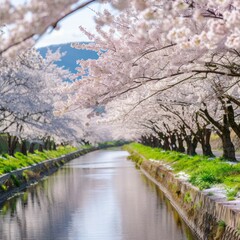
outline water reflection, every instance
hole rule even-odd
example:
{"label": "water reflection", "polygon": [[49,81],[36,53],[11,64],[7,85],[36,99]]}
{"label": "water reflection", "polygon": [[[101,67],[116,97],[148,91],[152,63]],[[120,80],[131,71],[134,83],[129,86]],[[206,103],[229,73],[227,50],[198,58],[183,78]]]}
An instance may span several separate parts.
{"label": "water reflection", "polygon": [[13,198],[8,201],[2,206],[0,214],[0,239],[9,240],[93,240],[191,240],[197,239],[191,233],[169,202],[155,184],[151,182],[138,171],[134,168],[134,164],[126,159],[127,153],[123,151],[104,150],[93,152],[72,161],[59,171],[39,184],[31,187],[21,195]]}

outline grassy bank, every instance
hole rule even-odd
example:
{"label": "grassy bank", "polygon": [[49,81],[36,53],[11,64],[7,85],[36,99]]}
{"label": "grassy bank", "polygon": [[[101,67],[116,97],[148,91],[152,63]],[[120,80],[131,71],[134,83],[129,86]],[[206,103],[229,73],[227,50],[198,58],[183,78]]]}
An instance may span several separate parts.
{"label": "grassy bank", "polygon": [[46,160],[56,158],[69,153],[73,152],[77,150],[77,148],[69,146],[61,146],[54,150],[41,152],[37,151],[36,150],[34,154],[30,154],[30,153],[26,156],[19,152],[15,153],[14,157],[7,154],[4,154],[0,156],[0,175],[10,172],[14,170],[29,166]]}
{"label": "grassy bank", "polygon": [[131,159],[141,164],[142,159],[134,153],[137,153],[143,156],[144,158],[149,159],[157,160],[168,165],[171,170],[176,174],[180,176],[184,173],[188,175],[188,180],[194,185],[200,188],[201,190],[209,188],[217,184],[224,187],[226,190],[227,196],[229,200],[233,200],[237,195],[240,189],[240,163],[236,164],[231,164],[227,162],[220,158],[208,158],[200,155],[192,156],[172,151],[164,151],[160,149],[148,147],[137,143],[133,143],[126,146],[125,145],[125,149],[132,153]]}
{"label": "grassy bank", "polygon": [[[77,150],[77,148],[69,146],[61,146],[56,149],[58,150],[45,151],[41,152],[37,150],[35,150],[34,154],[30,154],[29,152],[27,156],[26,156],[19,152],[14,153],[14,157],[9,155],[6,153],[0,155],[0,175],[22,168],[50,159],[58,158],[59,157],[75,151]],[[111,142],[104,142],[100,144],[99,143],[99,148],[104,148],[122,145],[127,142],[119,141],[113,141]],[[80,149],[87,149],[93,147],[90,145],[84,145],[80,147],[82,148]]]}

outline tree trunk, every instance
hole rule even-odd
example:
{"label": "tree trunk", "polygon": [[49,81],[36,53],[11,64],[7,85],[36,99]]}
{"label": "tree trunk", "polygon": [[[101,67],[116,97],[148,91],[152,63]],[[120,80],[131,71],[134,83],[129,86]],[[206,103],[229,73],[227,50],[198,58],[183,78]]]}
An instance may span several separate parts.
{"label": "tree trunk", "polygon": [[164,149],[164,138],[163,133],[159,132],[158,131],[159,144],[159,148]]}
{"label": "tree trunk", "polygon": [[39,152],[43,152],[43,145],[41,144],[39,144],[38,149]]}
{"label": "tree trunk", "polygon": [[166,136],[164,136],[164,142],[163,149],[167,151],[168,150],[170,150],[170,146],[168,137]]}
{"label": "tree trunk", "polygon": [[193,156],[197,154],[196,151],[197,146],[198,142],[197,138],[195,136],[193,139],[192,146],[191,155]]}
{"label": "tree trunk", "polygon": [[186,140],[187,146],[187,154],[191,156],[193,156],[197,154],[196,151],[198,141],[197,140],[195,137],[192,139],[192,136],[187,136]]}
{"label": "tree trunk", "polygon": [[31,143],[29,147],[29,153],[34,153],[34,149],[35,143]]}
{"label": "tree trunk", "polygon": [[49,150],[52,150],[52,144],[50,140],[49,143]]}
{"label": "tree trunk", "polygon": [[48,144],[47,140],[45,141],[44,142],[43,146],[44,150],[48,150]]}
{"label": "tree trunk", "polygon": [[236,161],[235,152],[235,148],[231,140],[229,125],[229,120],[227,114],[224,114],[223,119],[223,125],[221,137],[222,141],[223,149],[223,158],[233,161]]}
{"label": "tree trunk", "polygon": [[[230,131],[230,126],[232,121],[234,121],[230,118],[234,116],[230,116],[224,104],[223,105],[225,112],[223,115],[223,124],[221,124],[213,119],[209,114],[207,109],[203,110],[202,110],[207,118],[218,130],[218,134],[220,137],[222,141],[223,149],[223,156],[224,158],[232,161],[236,161],[235,153],[235,149],[233,144],[231,140]],[[227,109],[230,110],[232,109]]]}
{"label": "tree trunk", "polygon": [[27,147],[26,140],[23,140],[21,144],[21,150],[20,150],[22,154],[27,155]]}
{"label": "tree trunk", "polygon": [[162,140],[160,138],[159,141],[159,148],[163,148]]}
{"label": "tree trunk", "polygon": [[8,134],[8,153],[10,156],[14,156],[14,153],[17,146],[18,140],[19,139],[15,136],[10,136],[10,134]]}
{"label": "tree trunk", "polygon": [[204,156],[214,157],[214,154],[212,152],[211,145],[210,145],[211,129],[204,129],[203,135],[204,134],[201,144],[202,146],[202,151]]}
{"label": "tree trunk", "polygon": [[222,141],[223,149],[223,158],[233,161],[236,161],[235,152],[235,148],[231,140],[230,134],[230,130],[225,130],[222,135],[221,137]]}
{"label": "tree trunk", "polygon": [[206,145],[202,145],[202,151],[204,156],[213,157],[215,156],[212,151],[211,146],[210,144],[204,144]]}
{"label": "tree trunk", "polygon": [[48,140],[46,140],[45,142],[44,140],[44,145],[43,146],[44,150],[48,150]]}
{"label": "tree trunk", "polygon": [[57,150],[56,147],[56,145],[54,141],[53,143],[53,150]]}
{"label": "tree trunk", "polygon": [[185,148],[183,143],[183,139],[180,137],[177,138],[178,142],[178,146],[177,151],[183,153],[185,152]]}
{"label": "tree trunk", "polygon": [[228,104],[227,109],[227,114],[229,123],[232,129],[238,137],[239,139],[240,137],[240,125],[236,123],[235,118],[234,110],[230,100],[228,100],[227,103]]}
{"label": "tree trunk", "polygon": [[11,137],[8,133],[8,153],[10,156],[12,151],[11,148]]}
{"label": "tree trunk", "polygon": [[161,148],[161,144],[159,139],[156,137],[155,136],[155,140],[154,143],[155,141],[154,146],[156,148]]}
{"label": "tree trunk", "polygon": [[170,138],[171,144],[171,150],[176,151],[177,151],[177,147],[176,138],[175,134],[171,134]]}

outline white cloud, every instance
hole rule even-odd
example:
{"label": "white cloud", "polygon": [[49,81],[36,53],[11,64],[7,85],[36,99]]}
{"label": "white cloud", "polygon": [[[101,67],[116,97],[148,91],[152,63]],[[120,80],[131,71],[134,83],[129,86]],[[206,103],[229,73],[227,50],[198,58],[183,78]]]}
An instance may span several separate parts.
{"label": "white cloud", "polygon": [[95,13],[94,11],[101,11],[106,8],[110,9],[109,8],[109,6],[97,3],[94,3],[89,6],[91,7],[86,7],[73,14],[62,21],[60,23],[60,29],[58,30],[54,30],[49,34],[45,34],[39,41],[36,45],[35,47],[37,48],[50,45],[57,44],[73,42],[77,42],[88,41],[90,40],[84,35],[80,32],[79,27],[80,25],[87,29],[88,30],[95,33],[95,23],[94,19]]}

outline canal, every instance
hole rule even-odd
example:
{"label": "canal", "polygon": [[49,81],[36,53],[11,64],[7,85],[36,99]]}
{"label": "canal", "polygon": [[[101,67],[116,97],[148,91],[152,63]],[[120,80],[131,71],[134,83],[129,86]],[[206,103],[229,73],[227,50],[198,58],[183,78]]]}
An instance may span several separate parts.
{"label": "canal", "polygon": [[133,163],[127,160],[128,153],[120,150],[99,150],[80,157],[70,162],[53,175],[42,181],[38,184],[30,187],[24,192],[8,200],[1,206],[0,215],[0,239],[5,240],[193,240],[197,239],[183,221],[157,186],[147,179],[141,172],[136,170]]}

